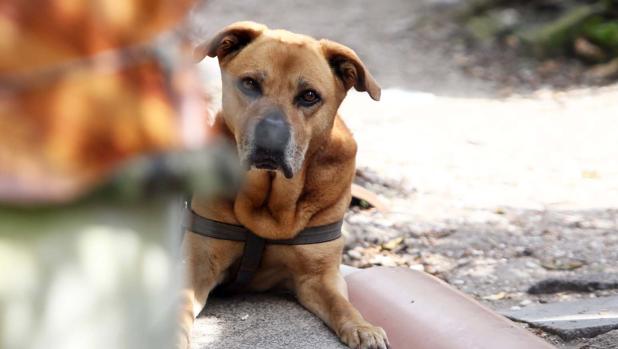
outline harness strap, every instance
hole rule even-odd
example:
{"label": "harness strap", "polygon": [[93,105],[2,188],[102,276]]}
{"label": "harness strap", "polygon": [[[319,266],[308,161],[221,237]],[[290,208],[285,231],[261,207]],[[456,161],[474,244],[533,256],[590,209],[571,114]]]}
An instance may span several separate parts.
{"label": "harness strap", "polygon": [[234,279],[229,283],[224,285],[225,290],[233,292],[237,291],[250,283],[258,269],[262,258],[266,240],[254,234],[249,234],[246,241],[242,258]]}
{"label": "harness strap", "polygon": [[223,286],[228,291],[236,291],[249,284],[259,267],[263,253],[266,244],[281,245],[301,245],[321,243],[332,241],[341,237],[341,228],[344,221],[339,221],[331,224],[307,228],[298,233],[295,238],[283,240],[273,240],[261,238],[243,226],[224,223],[212,220],[201,216],[194,212],[189,205],[186,210],[184,229],[203,236],[216,239],[245,242],[244,250],[241,259],[240,264],[231,282]]}

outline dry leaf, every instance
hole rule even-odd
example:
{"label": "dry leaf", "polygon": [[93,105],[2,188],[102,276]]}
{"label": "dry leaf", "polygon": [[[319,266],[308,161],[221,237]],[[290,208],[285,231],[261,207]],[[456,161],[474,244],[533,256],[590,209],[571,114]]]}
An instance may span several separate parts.
{"label": "dry leaf", "polygon": [[483,297],[481,297],[485,300],[491,300],[493,301],[505,299],[507,297],[507,293],[505,292],[499,292],[499,293]]}
{"label": "dry leaf", "polygon": [[403,237],[398,237],[387,242],[382,245],[382,249],[390,251],[393,250],[403,243],[403,239],[404,241]]}

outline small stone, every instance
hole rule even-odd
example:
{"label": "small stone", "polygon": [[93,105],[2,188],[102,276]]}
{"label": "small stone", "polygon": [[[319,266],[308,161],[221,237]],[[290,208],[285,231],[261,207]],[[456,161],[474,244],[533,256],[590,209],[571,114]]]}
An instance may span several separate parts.
{"label": "small stone", "polygon": [[360,260],[362,257],[362,253],[356,249],[354,249],[349,251],[348,250],[347,254],[350,258],[356,260]]}
{"label": "small stone", "polygon": [[403,243],[407,246],[410,247],[418,244],[418,239],[414,238],[405,238]]}
{"label": "small stone", "polygon": [[248,316],[250,315],[246,314],[242,316],[241,315],[241,320],[244,321],[248,319],[250,317]]}
{"label": "small stone", "polygon": [[613,78],[618,77],[618,57],[608,63],[596,65],[586,72],[586,76],[591,79],[596,80],[608,80]]}
{"label": "small stone", "polygon": [[425,267],[421,264],[413,264],[409,266],[410,269],[423,272],[425,271]]}
{"label": "small stone", "polygon": [[521,246],[517,246],[515,249],[515,250],[517,256],[521,256],[528,257],[533,255],[534,254],[533,250],[528,247]]}
{"label": "small stone", "polygon": [[580,37],[575,40],[574,47],[575,53],[580,57],[588,61],[593,62],[600,62],[604,61],[607,57],[606,53],[603,50],[586,39],[582,37]]}
{"label": "small stone", "polygon": [[393,259],[392,257],[384,255],[379,254],[370,259],[370,263],[374,265],[380,266],[393,267],[397,266],[397,264]]}
{"label": "small stone", "polygon": [[421,256],[423,263],[431,268],[434,272],[441,273],[447,272],[451,270],[457,266],[456,262],[454,260],[440,254],[436,254],[423,251],[421,254]]}
{"label": "small stone", "polygon": [[526,299],[522,301],[518,304],[523,307],[528,305],[532,304],[532,301],[528,299]]}

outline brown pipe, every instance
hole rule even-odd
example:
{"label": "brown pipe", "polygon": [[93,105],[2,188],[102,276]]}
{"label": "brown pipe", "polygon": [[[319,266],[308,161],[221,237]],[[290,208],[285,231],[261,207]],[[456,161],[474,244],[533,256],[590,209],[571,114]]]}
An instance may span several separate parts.
{"label": "brown pipe", "polygon": [[376,267],[349,273],[345,270],[350,300],[369,322],[384,328],[387,333],[392,348],[399,349],[409,348],[422,349],[546,349],[554,347],[513,323],[438,279],[425,273],[403,268]]}

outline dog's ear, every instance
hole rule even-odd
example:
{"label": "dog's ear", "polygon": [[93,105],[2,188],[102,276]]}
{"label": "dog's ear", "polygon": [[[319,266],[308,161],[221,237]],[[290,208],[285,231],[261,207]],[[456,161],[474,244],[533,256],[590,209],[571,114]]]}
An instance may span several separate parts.
{"label": "dog's ear", "polygon": [[230,55],[239,51],[264,32],[268,27],[254,22],[244,21],[246,22],[237,22],[228,26],[223,29],[210,41],[197,46],[194,50],[193,57],[197,63],[207,56],[212,57],[217,57],[221,61],[230,57]]}
{"label": "dog's ear", "polygon": [[379,101],[381,94],[381,89],[361,60],[353,50],[343,45],[327,40],[321,40],[320,42],[325,56],[335,73],[341,79],[347,91],[353,87],[358,91],[363,92],[368,92],[372,99]]}

